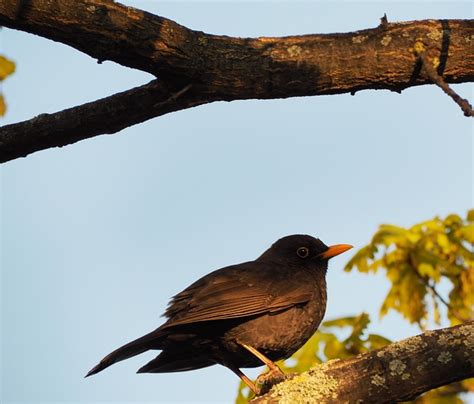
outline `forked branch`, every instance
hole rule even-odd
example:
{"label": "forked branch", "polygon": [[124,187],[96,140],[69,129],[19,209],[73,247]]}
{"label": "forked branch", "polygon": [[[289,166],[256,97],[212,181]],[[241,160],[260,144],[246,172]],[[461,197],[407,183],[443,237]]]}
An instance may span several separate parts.
{"label": "forked branch", "polygon": [[[196,105],[220,100],[267,99],[326,94],[354,93],[364,89],[386,89],[399,92],[408,87],[432,83],[433,77],[421,73],[422,66],[414,48],[421,40],[425,54],[439,59],[438,73],[445,83],[474,82],[473,20],[428,20],[399,23],[388,23],[385,18],[378,27],[348,33],[322,34],[282,37],[242,38],[212,35],[189,29],[170,20],[108,0],[1,0],[0,5],[0,25],[29,32],[69,45],[99,61],[112,60],[122,65],[154,74],[159,80],[142,103],[141,97],[149,91],[147,87],[132,90],[102,100],[0,129],[0,154],[2,162],[26,155],[34,151],[67,144],[101,134],[112,133],[150,118]],[[154,106],[191,84],[193,88],[165,107]]]}

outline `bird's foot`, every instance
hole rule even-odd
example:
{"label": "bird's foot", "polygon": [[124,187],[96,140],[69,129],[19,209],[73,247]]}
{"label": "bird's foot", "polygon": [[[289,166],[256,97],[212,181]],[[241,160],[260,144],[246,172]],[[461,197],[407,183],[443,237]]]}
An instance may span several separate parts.
{"label": "bird's foot", "polygon": [[277,367],[270,369],[266,372],[258,376],[255,383],[258,389],[258,394],[264,394],[270,390],[274,385],[280,383],[286,379],[286,375]]}

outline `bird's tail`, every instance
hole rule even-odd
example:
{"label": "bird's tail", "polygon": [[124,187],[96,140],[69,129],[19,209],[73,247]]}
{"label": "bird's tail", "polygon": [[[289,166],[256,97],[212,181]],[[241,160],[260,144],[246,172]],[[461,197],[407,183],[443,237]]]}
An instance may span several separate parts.
{"label": "bird's tail", "polygon": [[138,370],[137,373],[157,373],[178,372],[198,369],[216,364],[216,362],[210,359],[207,354],[200,355],[197,350],[179,350],[179,351],[170,349],[162,351],[157,357],[149,362]]}
{"label": "bird's tail", "polygon": [[85,377],[93,375],[105,369],[115,363],[137,355],[151,349],[159,349],[158,343],[163,335],[159,330],[155,330],[137,339],[126,344],[112,352],[105,357],[93,368],[89,371]]}

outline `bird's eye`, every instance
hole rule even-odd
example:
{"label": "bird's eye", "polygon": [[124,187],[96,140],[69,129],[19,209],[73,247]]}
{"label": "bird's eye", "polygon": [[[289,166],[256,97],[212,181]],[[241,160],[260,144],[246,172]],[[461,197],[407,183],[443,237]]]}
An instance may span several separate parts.
{"label": "bird's eye", "polygon": [[304,258],[308,257],[309,253],[309,249],[306,247],[299,247],[296,252],[297,254],[300,258]]}

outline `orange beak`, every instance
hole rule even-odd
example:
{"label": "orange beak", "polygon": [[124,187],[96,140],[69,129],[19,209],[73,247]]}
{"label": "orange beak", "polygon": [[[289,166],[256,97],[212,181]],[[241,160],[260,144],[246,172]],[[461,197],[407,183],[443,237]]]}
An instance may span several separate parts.
{"label": "orange beak", "polygon": [[338,244],[336,245],[330,246],[328,250],[320,254],[319,256],[323,258],[328,259],[336,256],[354,247],[352,245],[344,244]]}

